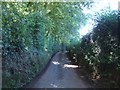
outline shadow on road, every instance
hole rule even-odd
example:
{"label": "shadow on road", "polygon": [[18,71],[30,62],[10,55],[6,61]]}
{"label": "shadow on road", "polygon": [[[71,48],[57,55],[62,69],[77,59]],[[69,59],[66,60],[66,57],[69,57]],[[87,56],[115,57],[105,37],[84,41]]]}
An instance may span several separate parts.
{"label": "shadow on road", "polygon": [[83,80],[76,72],[76,71],[78,68],[78,66],[76,65],[71,64],[71,62],[68,58],[66,54],[63,52],[58,52],[52,59],[50,63],[48,68],[44,74],[37,79],[34,83],[35,84],[30,85],[29,88],[89,88],[92,86],[90,85],[84,81]]}

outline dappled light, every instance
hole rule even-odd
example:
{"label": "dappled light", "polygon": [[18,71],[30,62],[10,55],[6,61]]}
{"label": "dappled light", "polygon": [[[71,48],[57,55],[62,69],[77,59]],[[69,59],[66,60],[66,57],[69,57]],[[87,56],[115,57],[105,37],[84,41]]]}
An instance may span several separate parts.
{"label": "dappled light", "polygon": [[57,61],[52,61],[53,64],[57,65],[61,64]]}
{"label": "dappled light", "polygon": [[[5,88],[21,88],[33,81],[34,78],[41,72],[43,73],[45,70],[45,74],[42,74],[36,83],[32,87],[42,87],[49,86],[55,88],[59,88],[64,87],[64,83],[67,88],[72,87],[84,87],[88,87],[83,82],[81,78],[85,77],[93,81],[94,85],[99,86],[98,83],[102,87],[120,87],[120,56],[119,51],[120,53],[120,47],[118,33],[119,20],[118,16],[119,12],[118,7],[118,0],[94,0],[90,1],[88,0],[85,2],[41,2],[27,2],[23,3],[17,2],[3,2],[1,6],[2,8],[2,36],[0,42],[0,46],[2,50],[1,55],[2,53],[2,80],[3,78],[2,87]],[[86,71],[80,79],[80,74],[82,70]],[[78,70],[78,72],[75,71]]]}
{"label": "dappled light", "polygon": [[49,84],[55,88],[59,87],[58,86],[54,84]]}
{"label": "dappled light", "polygon": [[74,65],[64,64],[64,66],[62,67],[67,68],[78,68],[79,66],[78,65]]}

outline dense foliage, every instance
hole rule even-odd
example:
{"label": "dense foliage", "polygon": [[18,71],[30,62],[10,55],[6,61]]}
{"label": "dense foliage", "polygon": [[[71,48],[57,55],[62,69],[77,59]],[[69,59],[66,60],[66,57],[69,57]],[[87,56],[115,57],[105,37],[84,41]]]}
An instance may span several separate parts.
{"label": "dense foliage", "polygon": [[107,83],[109,82],[112,84],[107,85],[107,84],[103,86],[108,87],[115,87],[120,86],[119,82],[120,80],[120,59],[119,61],[120,55],[120,48],[118,40],[118,11],[108,11],[110,12],[105,12],[100,15],[96,20],[98,24],[95,27],[92,32],[84,36],[79,44],[74,45],[75,48],[68,47],[70,48],[70,53],[72,53],[72,57],[76,57],[76,59],[77,63],[84,66],[88,69],[88,67],[90,72],[91,70],[92,77],[90,77],[94,80],[100,80],[105,79],[103,80],[108,80]]}
{"label": "dense foliage", "polygon": [[21,87],[31,80],[37,73],[39,71],[44,67],[50,58],[52,54],[60,50],[64,47],[65,47],[65,43],[69,43],[73,36],[78,38],[78,34],[76,37],[77,29],[79,27],[81,22],[81,25],[85,23],[85,17],[82,13],[80,5],[82,3],[65,3],[39,2],[40,3],[35,2],[17,3],[9,2],[7,3],[2,3],[2,26],[3,32],[2,30],[3,36],[3,53],[2,51],[3,57],[2,63],[3,69],[2,67],[3,73],[3,88],[7,87],[11,87],[13,88],[17,87]]}
{"label": "dense foliage", "polygon": [[94,18],[97,23],[92,32],[91,32],[84,36],[80,39],[78,31],[80,27],[86,24],[86,17],[82,11],[82,7],[91,7],[91,2],[86,3],[84,2],[66,2],[62,3],[56,2],[31,2],[19,3],[7,2],[2,4],[2,45],[3,49],[2,56],[3,83],[2,82],[3,88],[10,88],[8,87],[16,88],[24,86],[26,83],[31,81],[33,77],[35,77],[38,72],[43,68],[50,59],[52,54],[56,53],[58,51],[64,51],[66,48],[69,52],[69,57],[72,57],[72,60],[76,62],[77,64],[87,68],[90,72],[93,80],[97,80],[108,79],[112,86],[120,86],[119,82],[120,80],[120,59],[119,61],[120,55],[120,48],[117,35],[118,31],[118,11],[106,11],[98,16],[97,18]]}

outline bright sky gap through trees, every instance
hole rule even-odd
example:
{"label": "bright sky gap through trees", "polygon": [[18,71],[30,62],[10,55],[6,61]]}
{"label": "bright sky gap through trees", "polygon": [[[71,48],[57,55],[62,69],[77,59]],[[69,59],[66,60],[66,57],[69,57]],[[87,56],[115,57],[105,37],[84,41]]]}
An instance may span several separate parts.
{"label": "bright sky gap through trees", "polygon": [[[2,38],[1,42],[2,58],[2,88],[18,88],[22,87],[33,80],[37,73],[44,68],[55,53],[59,52],[57,55],[56,60],[52,62],[55,65],[61,66],[64,68],[74,68],[81,69],[85,67],[88,70],[82,70],[87,72],[91,80],[96,82],[99,84],[103,84],[98,81],[106,81],[101,87],[120,87],[120,55],[118,52],[120,52],[120,48],[118,34],[118,25],[119,20],[118,15],[119,11],[117,9],[118,0],[113,2],[106,0],[86,0],[89,2],[81,2],[77,2],[77,0],[74,2],[70,2],[69,0],[65,0],[69,2],[49,2],[49,0],[46,2],[27,2],[23,3],[19,2],[2,2],[1,8],[2,8]],[[55,67],[59,70],[52,69],[53,71],[50,71],[43,81],[50,81],[50,83],[44,83],[44,85],[54,85],[58,86],[57,83],[58,79],[54,83],[54,76],[60,76],[60,75],[68,77],[65,81],[74,83],[72,85],[76,85],[81,83],[73,80],[69,81],[67,80],[71,79],[70,73],[65,70],[65,72],[69,74],[65,75],[62,69]],[[78,75],[74,76],[79,78]],[[73,61],[73,63],[69,64]],[[55,71],[59,73],[53,72]],[[77,72],[75,71],[73,74]],[[64,83],[59,82],[62,84]],[[82,86],[77,85],[80,87]],[[20,0],[23,1],[25,0]],[[87,75],[82,75],[85,76]]]}
{"label": "bright sky gap through trees", "polygon": [[[95,3],[94,4],[90,9],[84,8],[83,7],[83,12],[86,16],[88,14],[92,15],[92,19],[93,19],[95,14],[97,13],[95,12],[99,13],[102,13],[103,10],[108,7],[112,10],[118,10],[118,3],[120,0],[103,0],[97,1],[99,0],[94,0]],[[79,32],[80,34],[80,38],[90,32],[91,32],[92,28],[94,27],[95,23],[94,21],[90,19],[88,19],[87,22],[87,24],[81,28],[80,28]]]}

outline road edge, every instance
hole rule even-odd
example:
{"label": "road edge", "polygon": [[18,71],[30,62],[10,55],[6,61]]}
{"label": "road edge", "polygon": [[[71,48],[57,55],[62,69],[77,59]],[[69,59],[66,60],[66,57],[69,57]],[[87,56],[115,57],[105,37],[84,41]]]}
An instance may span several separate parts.
{"label": "road edge", "polygon": [[30,82],[26,83],[27,84],[22,87],[23,88],[31,88],[31,86],[33,86],[35,82],[37,82],[38,79],[45,73],[49,66],[53,58],[56,54],[60,52],[61,51],[56,51],[58,52],[53,53],[50,59],[47,63],[37,74]]}

